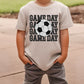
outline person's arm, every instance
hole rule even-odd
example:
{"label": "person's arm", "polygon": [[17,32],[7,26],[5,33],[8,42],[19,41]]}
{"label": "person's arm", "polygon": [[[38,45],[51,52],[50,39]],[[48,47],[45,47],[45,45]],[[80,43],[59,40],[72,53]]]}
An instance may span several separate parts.
{"label": "person's arm", "polygon": [[61,56],[59,57],[58,58],[55,62],[57,61],[62,64],[65,60],[67,58],[68,50],[69,40],[69,36],[68,29],[73,26],[73,22],[72,19],[69,8],[67,6],[63,6],[61,9],[61,12],[59,16],[60,17],[59,20],[59,25],[60,35],[61,49]]}
{"label": "person's arm", "polygon": [[65,30],[60,30],[60,36],[61,48],[61,52],[62,52],[60,57],[55,61],[55,63],[58,62],[61,64],[64,62],[67,56],[68,52],[69,39],[69,36],[68,29],[63,29]]}
{"label": "person's arm", "polygon": [[18,55],[22,62],[25,64],[29,63],[32,64],[32,63],[24,54],[24,43],[25,31],[23,31],[17,30],[16,39],[16,43],[18,51]]}

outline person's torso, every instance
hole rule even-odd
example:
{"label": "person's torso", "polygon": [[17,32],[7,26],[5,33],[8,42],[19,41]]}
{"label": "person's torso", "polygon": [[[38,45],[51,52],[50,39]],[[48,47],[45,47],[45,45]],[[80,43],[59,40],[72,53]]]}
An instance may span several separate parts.
{"label": "person's torso", "polygon": [[32,58],[33,61],[41,68],[45,70],[48,69],[48,68],[53,62],[56,58],[58,56],[61,54],[60,39],[59,24],[60,14],[61,12],[59,7],[57,3],[55,1],[52,5],[45,7],[43,7],[38,5],[32,1],[29,4],[24,7],[25,11],[26,18],[27,20],[27,24],[25,38],[25,51],[26,55],[27,55]]}

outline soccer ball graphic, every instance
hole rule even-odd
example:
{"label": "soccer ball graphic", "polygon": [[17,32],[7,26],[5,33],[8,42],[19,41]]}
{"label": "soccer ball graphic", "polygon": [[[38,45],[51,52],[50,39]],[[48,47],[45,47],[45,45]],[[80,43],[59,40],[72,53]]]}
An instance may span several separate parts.
{"label": "soccer ball graphic", "polygon": [[35,29],[37,34],[43,36],[47,36],[52,32],[52,28],[51,23],[50,21],[43,19],[40,21],[39,20],[35,26]]}

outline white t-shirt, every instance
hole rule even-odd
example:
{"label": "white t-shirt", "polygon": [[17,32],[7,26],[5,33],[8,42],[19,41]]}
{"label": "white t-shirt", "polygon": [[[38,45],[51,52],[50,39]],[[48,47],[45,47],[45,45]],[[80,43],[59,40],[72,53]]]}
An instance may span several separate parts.
{"label": "white t-shirt", "polygon": [[73,24],[69,9],[68,7],[61,3],[57,1],[54,1],[54,3],[50,5],[46,6],[44,6],[44,7],[37,4],[33,1],[30,2],[25,5],[26,6],[21,7],[20,11],[19,12],[18,19],[16,27],[17,30],[25,31],[26,32],[25,35],[25,41],[24,45],[25,49],[24,52],[25,56],[26,56],[36,65],[41,69],[45,71],[49,69],[54,63],[54,62],[61,54],[60,37],[60,32],[58,31],[65,29],[66,29],[72,26]]}

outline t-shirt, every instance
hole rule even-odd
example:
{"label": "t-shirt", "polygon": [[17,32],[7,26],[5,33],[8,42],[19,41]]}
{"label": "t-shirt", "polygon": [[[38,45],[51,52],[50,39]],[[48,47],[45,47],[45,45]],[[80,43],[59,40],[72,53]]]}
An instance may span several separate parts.
{"label": "t-shirt", "polygon": [[72,26],[73,24],[69,9],[68,7],[60,2],[56,1],[53,1],[55,2],[47,6],[41,6],[36,3],[34,2],[36,1],[31,1],[25,5],[21,7],[18,15],[18,19],[16,27],[17,30],[25,31],[25,34],[24,49],[25,47],[24,52],[25,56],[26,56],[38,67],[42,70],[45,71],[49,69],[54,63],[54,62],[61,54],[60,37],[60,30],[63,30],[68,28]]}

